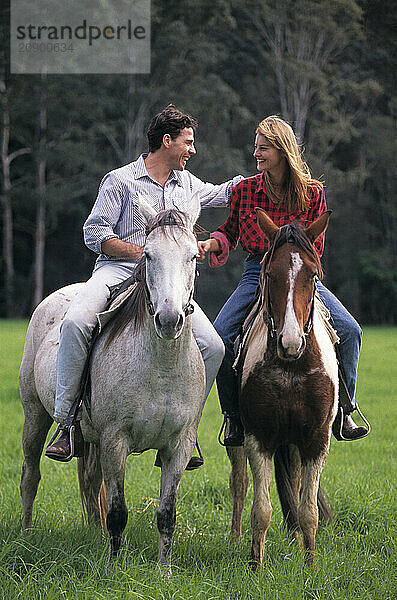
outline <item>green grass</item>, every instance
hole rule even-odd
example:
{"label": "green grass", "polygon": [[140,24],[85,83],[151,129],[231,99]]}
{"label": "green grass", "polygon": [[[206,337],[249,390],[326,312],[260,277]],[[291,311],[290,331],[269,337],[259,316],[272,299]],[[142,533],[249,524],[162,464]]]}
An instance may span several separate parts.
{"label": "green grass", "polygon": [[259,574],[253,576],[247,567],[250,544],[249,512],[252,496],[250,488],[243,520],[244,537],[239,546],[230,542],[231,503],[228,488],[229,464],[224,450],[216,441],[221,419],[215,392],[207,402],[200,428],[200,440],[206,461],[202,470],[185,474],[179,492],[177,526],[174,538],[172,577],[167,581],[156,568],[157,542],[155,511],[159,494],[159,470],[153,467],[154,451],[128,461],[126,477],[126,498],[130,514],[120,559],[107,568],[108,543],[95,528],[83,526],[74,461],[68,464],[59,464],[42,459],[42,477],[35,505],[33,530],[25,536],[20,535],[21,504],[19,494],[19,483],[22,460],[21,441],[23,418],[18,393],[18,368],[22,352],[26,323],[0,321],[0,404],[1,408],[0,479],[0,598],[33,600],[116,599],[229,599],[304,600],[327,599],[365,600],[397,598],[396,563],[396,463],[395,434],[397,427],[395,400],[396,384],[397,328],[366,328],[359,376],[358,399],[374,430],[367,439],[353,443],[333,442],[323,477],[323,485],[332,501],[338,518],[332,525],[320,527],[317,537],[317,564],[311,571],[303,565],[302,552],[289,541],[282,524],[280,508],[273,485],[272,498],[274,510],[266,545],[266,563]]}

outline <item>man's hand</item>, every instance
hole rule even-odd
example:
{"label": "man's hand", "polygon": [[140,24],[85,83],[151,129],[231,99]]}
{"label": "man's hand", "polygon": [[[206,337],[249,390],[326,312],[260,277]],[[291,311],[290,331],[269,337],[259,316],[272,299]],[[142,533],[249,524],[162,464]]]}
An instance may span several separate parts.
{"label": "man's hand", "polygon": [[217,240],[213,238],[212,238],[202,241],[198,241],[198,248],[199,258],[201,259],[205,259],[205,256],[207,252],[214,252],[216,253],[220,252],[221,248]]}
{"label": "man's hand", "polygon": [[113,257],[122,258],[128,258],[138,260],[141,258],[143,251],[143,247],[127,242],[125,242],[117,238],[111,238],[102,243],[101,248],[103,253]]}

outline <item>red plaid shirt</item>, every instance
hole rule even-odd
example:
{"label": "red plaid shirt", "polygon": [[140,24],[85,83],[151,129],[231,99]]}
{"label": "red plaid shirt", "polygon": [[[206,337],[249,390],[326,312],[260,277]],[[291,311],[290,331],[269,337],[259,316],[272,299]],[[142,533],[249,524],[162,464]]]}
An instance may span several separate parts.
{"label": "red plaid shirt", "polygon": [[[324,191],[320,185],[314,182],[310,185],[308,194],[310,202],[306,210],[293,214],[288,213],[282,206],[274,204],[267,196],[264,185],[263,173],[240,181],[233,189],[230,200],[230,214],[226,222],[217,230],[226,236],[231,248],[235,249],[239,240],[243,249],[252,254],[263,254],[269,249],[269,243],[262,232],[257,223],[256,206],[264,209],[277,226],[281,226],[295,220],[299,221],[303,226],[307,227],[321,215],[327,209]],[[314,243],[320,257],[324,248],[324,233]]]}

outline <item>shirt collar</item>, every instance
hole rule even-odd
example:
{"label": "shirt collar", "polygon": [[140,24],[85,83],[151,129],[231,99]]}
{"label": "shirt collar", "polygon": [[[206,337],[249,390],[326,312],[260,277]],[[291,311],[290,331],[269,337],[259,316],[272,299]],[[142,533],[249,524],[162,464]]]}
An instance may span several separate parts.
{"label": "shirt collar", "polygon": [[134,175],[135,179],[138,179],[146,176],[149,177],[148,171],[147,171],[144,160],[147,156],[147,154],[141,154],[137,160],[135,164],[135,173]]}
{"label": "shirt collar", "polygon": [[[140,155],[135,164],[135,173],[134,177],[137,179],[144,177],[150,177],[145,164],[144,159],[148,156],[147,152]],[[182,173],[179,171],[172,170],[167,181],[168,182],[174,180],[179,186],[183,187]]]}

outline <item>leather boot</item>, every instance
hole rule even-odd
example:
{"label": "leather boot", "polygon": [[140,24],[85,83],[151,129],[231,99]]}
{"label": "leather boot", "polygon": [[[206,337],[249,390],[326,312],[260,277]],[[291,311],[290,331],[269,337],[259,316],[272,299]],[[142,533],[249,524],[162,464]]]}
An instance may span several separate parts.
{"label": "leather boot", "polygon": [[62,428],[60,435],[57,441],[52,444],[47,446],[45,450],[45,456],[51,459],[59,461],[66,462],[73,458],[70,441],[70,428]]}
{"label": "leather boot", "polygon": [[60,436],[56,442],[47,446],[45,450],[45,456],[54,460],[64,462],[68,462],[74,457],[79,457],[83,456],[83,439],[79,421],[77,421],[73,427],[60,428]]}
{"label": "leather boot", "polygon": [[[334,422],[332,426],[333,433],[336,439],[340,441],[342,440],[353,441],[365,437],[369,433],[366,427],[356,425],[352,418],[349,414],[344,414],[340,408]],[[341,424],[342,413],[343,415],[343,421]]]}
{"label": "leather boot", "polygon": [[342,428],[342,432],[343,436],[347,439],[353,440],[358,439],[367,435],[367,429],[362,426],[357,426],[350,415],[344,415],[344,419]]}
{"label": "leather boot", "polygon": [[226,432],[224,436],[224,446],[231,447],[236,447],[244,445],[244,430],[239,414],[235,414],[233,415],[226,415],[228,422],[228,427],[226,428]]}

